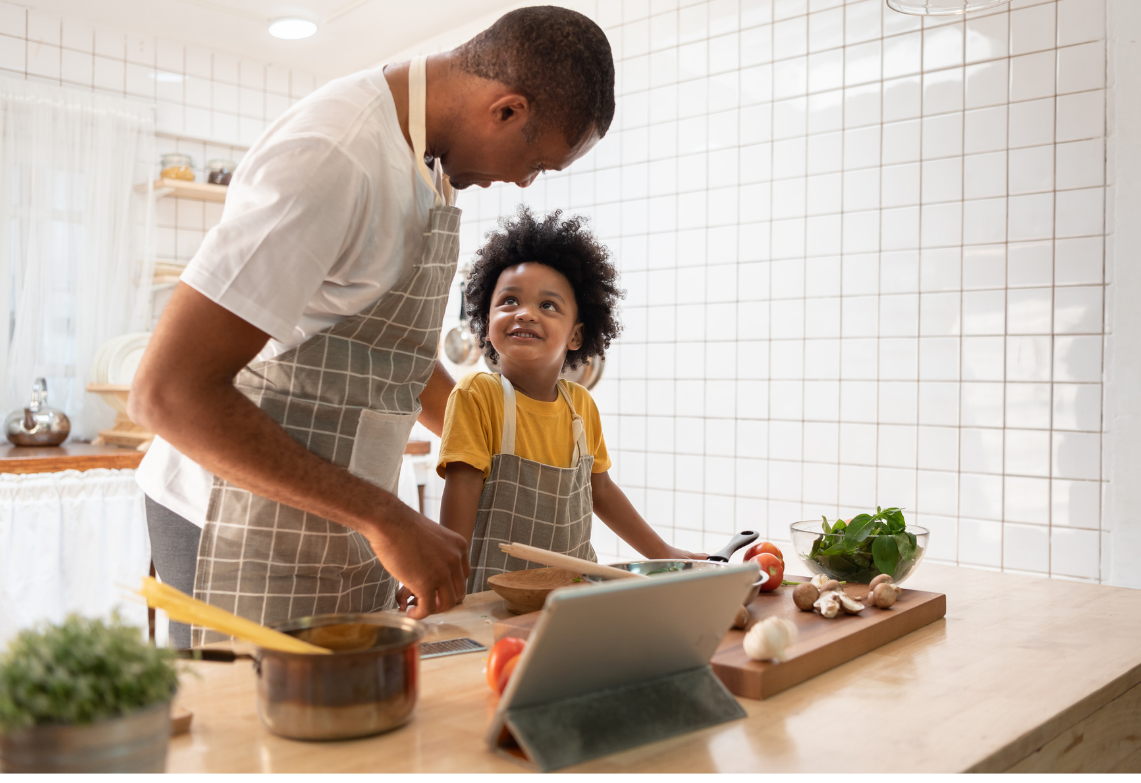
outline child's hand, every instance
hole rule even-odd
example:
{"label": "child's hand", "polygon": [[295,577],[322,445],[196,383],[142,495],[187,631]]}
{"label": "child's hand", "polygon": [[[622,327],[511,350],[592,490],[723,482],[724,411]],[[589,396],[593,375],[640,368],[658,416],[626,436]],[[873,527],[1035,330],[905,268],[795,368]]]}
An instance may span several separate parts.
{"label": "child's hand", "polygon": [[693,553],[671,546],[667,546],[667,554],[657,559],[682,559],[703,560],[708,559],[708,555],[703,553]]}

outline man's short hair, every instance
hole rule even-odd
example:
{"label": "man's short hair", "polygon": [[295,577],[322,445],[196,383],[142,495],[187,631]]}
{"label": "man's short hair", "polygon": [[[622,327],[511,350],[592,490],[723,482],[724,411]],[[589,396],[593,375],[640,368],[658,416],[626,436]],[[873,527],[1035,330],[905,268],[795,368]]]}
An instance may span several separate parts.
{"label": "man's short hair", "polygon": [[530,121],[523,131],[528,141],[533,141],[541,130],[556,128],[562,131],[568,144],[575,146],[592,127],[602,137],[610,127],[615,111],[614,85],[615,75],[612,51],[604,32],[586,16],[571,10],[554,6],[531,6],[511,11],[457,49],[460,67],[476,76],[501,83],[525,96],[533,105],[535,129]]}

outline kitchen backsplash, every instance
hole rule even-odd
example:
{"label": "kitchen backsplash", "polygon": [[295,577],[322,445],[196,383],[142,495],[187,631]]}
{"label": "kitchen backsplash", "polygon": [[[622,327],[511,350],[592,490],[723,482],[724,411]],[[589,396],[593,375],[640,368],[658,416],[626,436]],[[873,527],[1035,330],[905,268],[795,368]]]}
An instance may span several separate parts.
{"label": "kitchen backsplash", "polygon": [[[475,251],[482,234],[520,202],[588,214],[615,254],[625,287],[624,334],[607,359],[604,378],[595,391],[618,481],[653,525],[679,546],[713,552],[736,530],[751,528],[784,543],[792,521],[857,513],[879,505],[905,506],[909,521],[932,529],[929,557],[935,561],[1086,580],[1101,579],[1101,428],[1105,207],[1105,9],[1103,0],[1017,0],[988,14],[924,20],[895,13],[880,0],[713,0],[699,3],[627,0],[599,2],[597,18],[610,37],[618,63],[619,110],[614,126],[592,154],[565,173],[548,173],[526,192],[506,185],[464,195],[463,257]],[[597,522],[594,545],[602,558],[634,553]]]}
{"label": "kitchen backsplash", "polygon": [[55,83],[143,99],[156,104],[156,132],[165,135],[246,148],[293,103],[327,80],[319,76],[163,39],[105,27],[93,21],[0,2],[0,72],[15,73]]}
{"label": "kitchen backsplash", "polygon": [[[102,26],[93,21],[0,2],[0,77],[19,77],[139,99],[156,105],[157,152],[182,152],[191,155],[198,181],[206,181],[206,161],[216,158],[238,161],[260,134],[290,106],[327,80],[323,77],[163,39]],[[155,248],[157,260],[184,266],[197,250],[205,234],[220,218],[222,205],[166,197],[156,202]],[[170,291],[169,285],[156,290],[156,317]]]}
{"label": "kitchen backsplash", "polygon": [[[598,0],[595,17],[609,34],[618,64],[619,113],[607,138],[567,173],[548,173],[526,192],[507,185],[463,194],[462,257],[470,257],[485,232],[520,202],[589,215],[613,251],[627,290],[623,336],[607,358],[604,378],[595,389],[617,480],[651,523],[678,546],[713,551],[735,530],[751,528],[787,544],[790,521],[845,516],[879,505],[904,505],[910,521],[931,528],[931,560],[1069,578],[1100,580],[1107,537],[1102,535],[1102,385],[1105,211],[1105,0],[1022,0],[967,19],[917,19],[892,12],[879,0]],[[266,126],[325,79],[15,5],[0,3],[0,67],[5,73],[155,101],[160,151],[190,152],[200,170],[210,157],[238,158]],[[185,265],[221,214],[220,205],[164,198],[157,203],[158,259]],[[594,545],[602,558],[634,554],[597,522]],[[432,474],[427,493],[430,513],[437,513],[441,482]],[[453,295],[447,327],[459,312]]]}

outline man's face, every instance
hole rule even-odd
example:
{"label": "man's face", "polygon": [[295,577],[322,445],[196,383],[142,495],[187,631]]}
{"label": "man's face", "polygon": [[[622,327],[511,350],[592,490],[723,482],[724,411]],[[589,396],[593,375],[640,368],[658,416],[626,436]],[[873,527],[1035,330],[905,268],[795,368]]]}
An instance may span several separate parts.
{"label": "man's face", "polygon": [[523,132],[529,116],[529,106],[525,99],[518,96],[507,96],[493,106],[491,111],[479,117],[460,133],[448,150],[438,157],[454,188],[462,189],[475,185],[486,188],[494,182],[511,182],[521,187],[528,187],[542,171],[561,171],[589,152],[599,140],[597,132],[591,128],[575,146],[569,145],[560,131],[549,127],[528,144]]}

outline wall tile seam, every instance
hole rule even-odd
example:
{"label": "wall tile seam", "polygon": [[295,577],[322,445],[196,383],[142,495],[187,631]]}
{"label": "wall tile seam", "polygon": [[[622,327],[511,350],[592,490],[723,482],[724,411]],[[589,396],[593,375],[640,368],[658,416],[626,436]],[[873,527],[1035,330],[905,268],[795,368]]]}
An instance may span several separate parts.
{"label": "wall tile seam", "polygon": [[[762,220],[744,222],[738,221],[706,224],[706,228],[718,228],[840,216],[858,216],[890,210],[953,204],[973,204],[1027,196],[1099,190],[1105,190],[1106,185],[1082,185],[1078,186],[1021,191],[968,199],[960,198],[923,200],[910,204],[893,204],[877,207],[869,207],[861,205],[857,208],[817,212],[801,215],[793,214]],[[760,182],[737,186],[671,191],[664,191],[654,196],[628,198],[623,200],[572,205],[570,209],[577,210],[640,202],[672,196],[716,193],[738,190],[749,185],[762,185],[768,183]],[[1106,236],[1103,232],[1084,232],[1036,237],[1010,239],[1001,241],[1014,243],[1061,239]],[[978,241],[954,242],[943,245],[928,245],[928,247],[983,246],[997,244],[992,238]],[[651,232],[621,233],[615,236],[626,238],[671,233],[667,230]],[[773,183],[802,181],[813,177],[791,177],[780,180],[770,180]],[[879,167],[834,173],[862,173],[876,171]],[[954,160],[956,156],[949,158],[933,158],[928,160]],[[822,252],[823,257],[835,255],[831,252]],[[721,264],[704,264],[704,266],[716,266]],[[243,115],[248,119],[260,119]],[[874,251],[851,251],[855,253]],[[825,174],[815,176],[827,176],[831,173]]]}
{"label": "wall tile seam", "polygon": [[[298,99],[305,96],[295,96],[291,89],[286,93],[266,87],[252,87],[239,81],[231,81],[217,77],[205,77],[188,71],[185,67],[181,70],[160,67],[156,64],[144,63],[130,58],[125,52],[122,57],[110,56],[98,53],[94,49],[78,48],[60,44],[40,43],[25,36],[15,36],[0,30],[0,38],[24,41],[27,46],[40,45],[91,56],[98,59],[122,64],[148,68],[157,72],[169,73],[252,90],[283,97]],[[273,63],[258,61],[262,66],[272,66],[287,71],[291,76],[297,69]],[[206,50],[212,58],[217,53],[229,57],[238,56]],[[307,72],[306,75],[318,79],[324,78]],[[0,70],[14,70],[1,67]]]}
{"label": "wall tile seam", "polygon": [[[1056,43],[1039,48],[1013,53],[1009,50],[1006,54],[973,58],[963,57],[961,61],[951,64],[941,64],[933,68],[893,72],[882,79],[886,81],[938,73],[949,70],[1032,56],[1052,51],[1057,52],[1107,41],[1105,36],[1086,40],[1061,44]],[[810,59],[815,56],[840,52],[871,43],[889,43],[915,34],[913,32],[890,35],[842,44],[802,54],[797,54],[741,63],[735,68],[728,67],[718,70],[696,75],[692,78],[678,81],[689,81],[700,78],[740,72],[772,65]],[[728,37],[734,34],[726,34],[653,50],[640,54],[625,56],[614,61],[619,66],[673,51],[678,51],[695,43],[714,44],[719,38]],[[869,82],[846,83],[842,86],[856,86],[877,80],[869,80]],[[846,59],[843,68],[847,69]]]}

